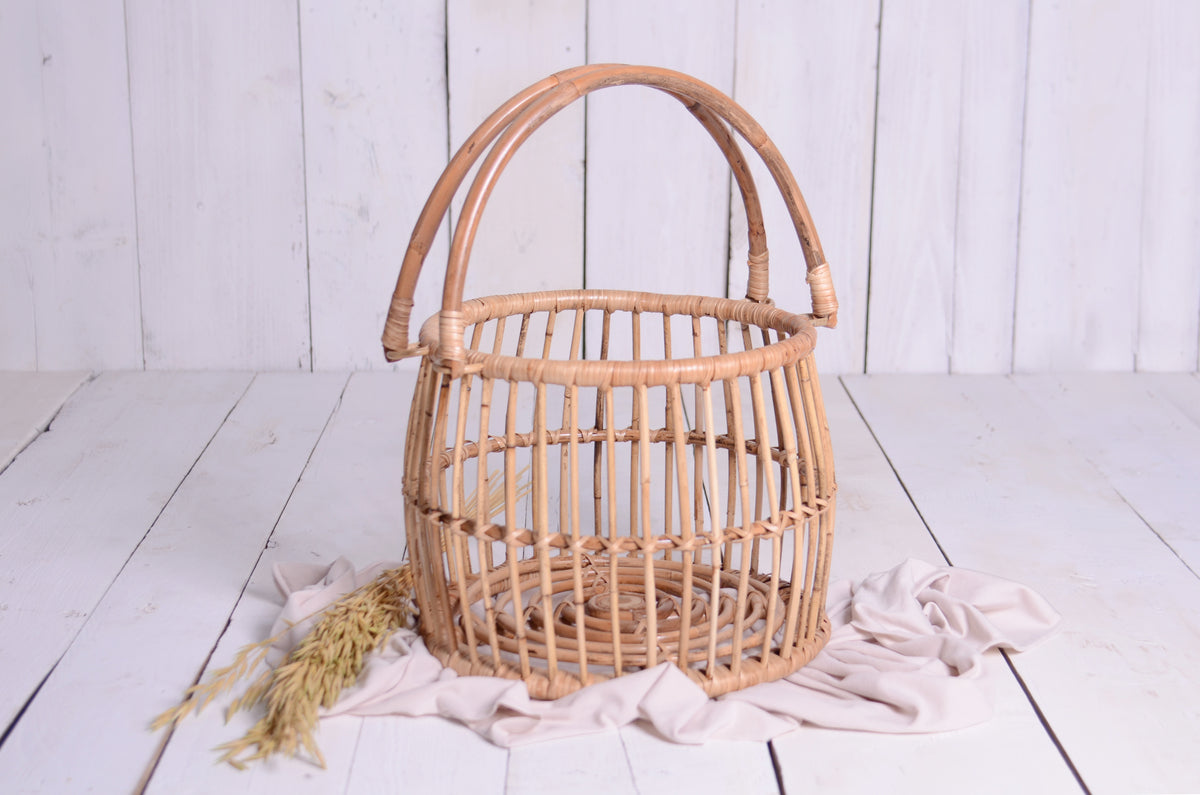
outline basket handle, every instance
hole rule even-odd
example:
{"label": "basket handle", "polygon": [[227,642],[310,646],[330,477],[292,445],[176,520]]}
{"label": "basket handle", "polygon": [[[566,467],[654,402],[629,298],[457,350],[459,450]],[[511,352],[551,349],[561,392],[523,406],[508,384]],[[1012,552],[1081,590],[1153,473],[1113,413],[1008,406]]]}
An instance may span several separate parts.
{"label": "basket handle", "polygon": [[[564,82],[584,74],[626,67],[600,64],[575,67],[555,74],[528,87],[514,96],[489,116],[460,147],[438,180],[420,214],[411,237],[393,295],[383,335],[385,354],[389,362],[424,353],[422,346],[409,344],[409,328],[413,296],[418,278],[432,241],[459,187],[474,163],[487,152],[491,143],[530,103]],[[748,261],[751,277],[748,283],[748,299],[762,302],[767,298],[767,252],[765,232],[759,199],[749,167],[735,139],[719,117],[706,108],[688,99],[666,92],[682,102],[714,138],[729,162],[743,199],[748,221],[749,254]]]}
{"label": "basket handle", "polygon": [[567,70],[530,86],[488,117],[458,151],[436,185],[419,218],[395,290],[384,333],[385,352],[390,361],[425,352],[422,348],[408,345],[408,325],[417,276],[432,239],[450,201],[475,159],[496,139],[468,193],[452,243],[440,315],[439,357],[443,363],[462,362],[462,292],[469,253],[483,208],[498,177],[518,147],[547,119],[582,96],[604,87],[635,84],[657,88],[683,101],[719,144],[731,164],[746,206],[750,242],[748,299],[767,301],[767,255],[762,218],[754,183],[741,152],[722,120],[729,123],[759,154],[782,193],[804,251],[813,301],[813,319],[818,325],[835,326],[837,304],[828,267],[804,200],[786,163],[760,126],[739,106],[713,87],[680,73],[659,68],[618,65],[593,65]]}

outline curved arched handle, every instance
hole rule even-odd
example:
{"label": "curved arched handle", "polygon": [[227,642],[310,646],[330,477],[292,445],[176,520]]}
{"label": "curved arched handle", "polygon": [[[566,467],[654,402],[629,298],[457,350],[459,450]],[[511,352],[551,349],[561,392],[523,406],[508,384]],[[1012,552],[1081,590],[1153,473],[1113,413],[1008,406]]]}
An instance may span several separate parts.
{"label": "curved arched handle", "polygon": [[[511,98],[487,118],[460,147],[440,177],[424,206],[413,231],[392,298],[383,335],[385,354],[390,361],[424,353],[423,348],[409,345],[409,331],[413,295],[418,278],[431,244],[455,194],[474,163],[487,152],[489,146],[523,109],[536,99],[565,81],[589,73],[626,67],[602,64],[575,67],[553,75],[528,87]],[[685,104],[716,141],[729,162],[745,206],[749,244],[748,264],[750,272],[746,297],[761,302],[767,299],[767,249],[762,213],[752,173],[736,141],[721,119],[693,101],[667,93]]]}
{"label": "curved arched handle", "polygon": [[567,105],[590,92],[609,86],[637,84],[658,88],[684,102],[720,145],[733,169],[746,205],[750,242],[748,299],[767,301],[767,254],[757,193],[742,153],[722,121],[727,122],[756,149],[781,191],[805,253],[815,322],[835,326],[837,305],[828,268],[804,200],[786,163],[761,128],[743,109],[719,91],[691,77],[665,69],[619,65],[583,66],[552,76],[520,92],[488,118],[460,148],[435,187],[418,220],[393,297],[384,334],[384,345],[389,361],[422,352],[421,348],[408,346],[408,325],[417,275],[442,216],[470,166],[498,135],[471,187],[454,233],[440,313],[440,358],[444,363],[462,361],[462,291],[469,254],[482,210],[500,173],[517,149],[541,124]]}

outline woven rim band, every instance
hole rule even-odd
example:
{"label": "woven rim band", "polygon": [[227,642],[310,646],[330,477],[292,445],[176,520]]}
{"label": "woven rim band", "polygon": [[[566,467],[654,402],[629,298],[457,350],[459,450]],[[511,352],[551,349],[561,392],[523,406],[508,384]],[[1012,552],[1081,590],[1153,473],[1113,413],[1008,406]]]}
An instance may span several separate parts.
{"label": "woven rim band", "polygon": [[[465,301],[462,312],[441,312],[428,319],[420,330],[420,342],[437,362],[451,365],[462,361],[487,377],[508,380],[587,386],[620,387],[641,385],[657,386],[681,383],[702,384],[764,372],[796,363],[813,351],[816,340],[815,328],[807,315],[796,315],[770,304],[733,299],[696,296],[679,296],[630,291],[602,290],[564,290],[487,297]],[[754,349],[707,356],[661,360],[593,360],[526,358],[462,349],[465,326],[497,318],[540,312],[581,310],[644,312],[710,318],[741,323],[787,335],[784,339]]]}

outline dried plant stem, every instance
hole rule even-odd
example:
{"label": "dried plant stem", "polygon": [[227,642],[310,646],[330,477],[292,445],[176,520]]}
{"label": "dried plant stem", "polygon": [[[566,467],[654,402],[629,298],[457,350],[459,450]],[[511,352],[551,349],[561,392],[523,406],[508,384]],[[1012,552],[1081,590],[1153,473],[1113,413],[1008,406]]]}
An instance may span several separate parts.
{"label": "dried plant stem", "polygon": [[[239,650],[230,665],[212,672],[207,679],[188,688],[181,703],[157,716],[151,724],[151,730],[155,731],[172,726],[192,712],[199,713],[219,695],[232,689],[234,685],[254,671],[265,659],[272,645],[280,639],[291,627],[280,633],[257,643],[248,645]],[[261,681],[270,671],[266,671],[255,683]]]}
{"label": "dried plant stem", "polygon": [[374,581],[337,601],[324,614],[312,631],[294,648],[286,662],[271,672],[269,686],[261,688],[255,697],[239,699],[238,708],[249,708],[265,697],[268,711],[242,738],[220,746],[221,759],[241,768],[245,763],[279,753],[294,755],[302,747],[324,768],[324,760],[312,736],[318,719],[318,707],[333,708],[344,687],[356,683],[367,654],[379,648],[393,632],[405,626],[413,613],[411,568],[407,564],[383,573]]}
{"label": "dried plant stem", "polygon": [[[293,755],[302,747],[324,768],[324,760],[313,738],[320,706],[333,707],[345,686],[356,683],[367,654],[379,648],[396,630],[405,627],[415,612],[411,566],[405,565],[382,572],[375,580],[347,594],[325,609],[313,629],[298,643],[281,666],[263,671],[227,709],[226,717],[266,701],[267,712],[241,739],[220,746],[221,759],[241,769],[247,762],[281,752]],[[199,712],[220,694],[227,692],[264,662],[271,646],[293,628],[289,627],[277,635],[240,649],[230,666],[218,669],[206,681],[189,687],[182,702],[158,716],[150,726],[154,730],[170,727],[192,712]]]}

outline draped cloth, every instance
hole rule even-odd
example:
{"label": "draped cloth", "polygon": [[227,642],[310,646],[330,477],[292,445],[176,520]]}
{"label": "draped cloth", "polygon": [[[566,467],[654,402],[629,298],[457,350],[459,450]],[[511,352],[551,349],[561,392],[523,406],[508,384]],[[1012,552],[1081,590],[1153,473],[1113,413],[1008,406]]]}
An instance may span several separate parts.
{"label": "draped cloth", "polygon": [[[400,630],[368,660],[357,685],[344,691],[338,703],[321,714],[440,716],[462,723],[497,745],[507,747],[602,731],[641,720],[670,742],[697,744],[711,739],[764,741],[804,724],[840,729],[894,733],[942,732],[981,723],[993,715],[982,655],[994,649],[1024,652],[1052,635],[1060,617],[1041,596],[1023,585],[983,573],[911,560],[857,582],[842,581],[831,584],[826,605],[833,631],[826,647],[807,665],[786,678],[712,698],[670,662],[584,688],[555,701],[531,700],[523,682],[492,677],[460,676],[438,663],[413,631]],[[380,563],[358,571],[343,558],[328,566],[277,564],[274,577],[285,602],[273,634],[293,623],[295,627],[277,641],[274,658],[278,661],[312,627],[313,614],[397,564]]]}

